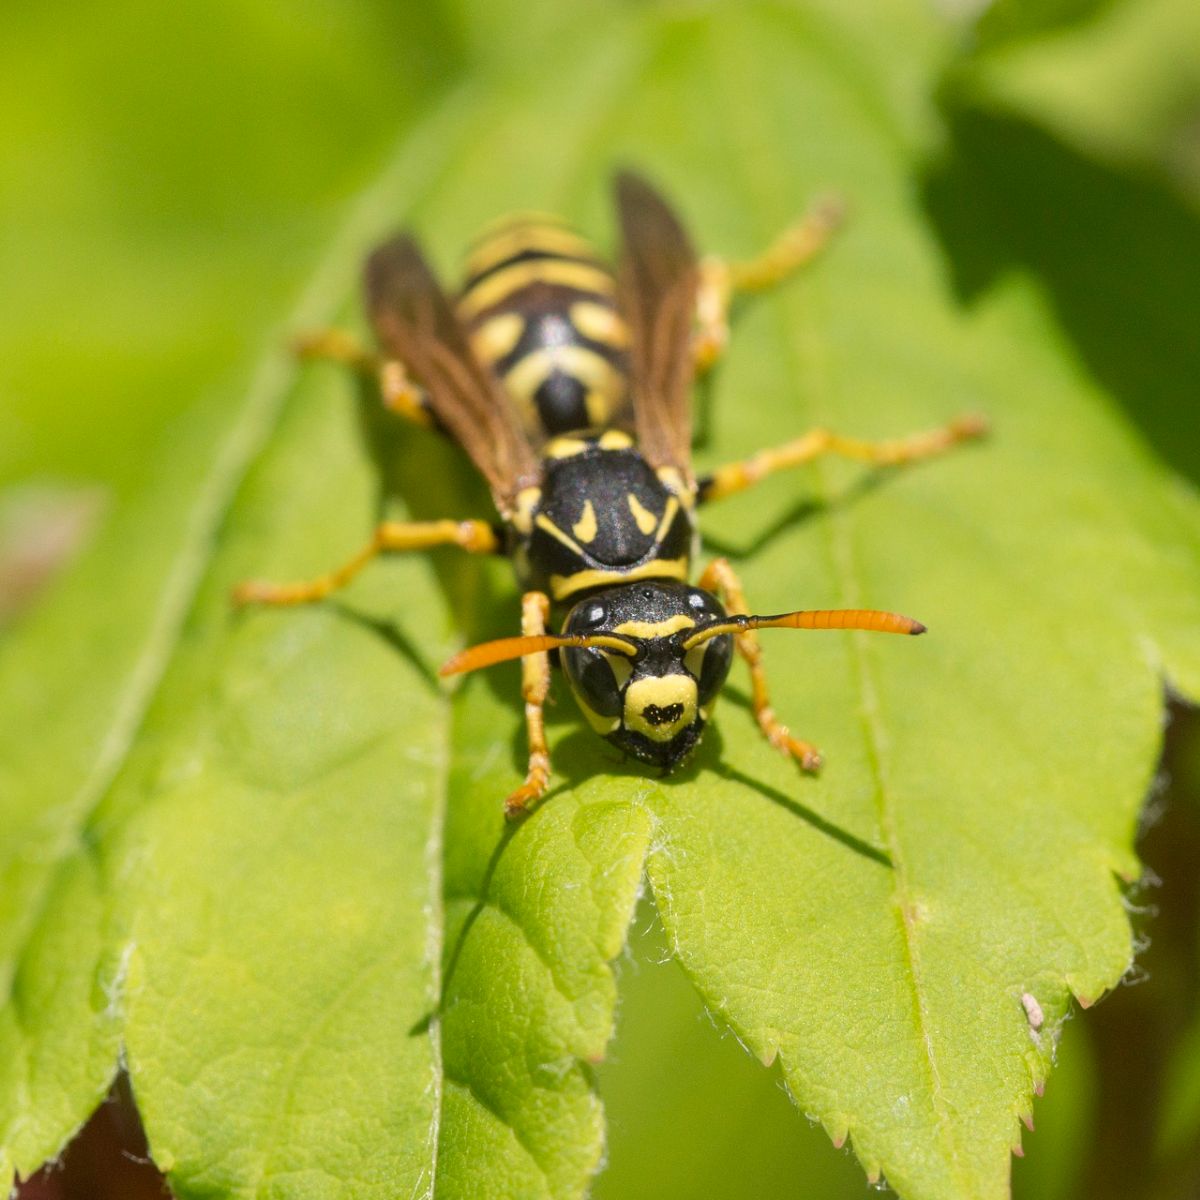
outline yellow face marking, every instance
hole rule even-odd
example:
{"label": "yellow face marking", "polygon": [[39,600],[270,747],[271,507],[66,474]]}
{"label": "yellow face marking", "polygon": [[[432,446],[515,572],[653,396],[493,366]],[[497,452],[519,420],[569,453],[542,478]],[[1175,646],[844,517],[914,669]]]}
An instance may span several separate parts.
{"label": "yellow face marking", "polygon": [[577,522],[572,527],[572,531],[580,543],[587,544],[591,543],[596,537],[598,526],[595,510],[591,500],[585,500],[582,514]]}
{"label": "yellow face marking", "polygon": [[570,458],[583,453],[590,449],[590,444],[582,439],[565,436],[561,436],[552,439],[542,448],[543,457],[555,459],[563,459]]}
{"label": "yellow face marking", "polygon": [[709,644],[706,642],[694,647],[685,654],[684,661],[685,668],[698,680],[701,678],[704,656]]}
{"label": "yellow face marking", "polygon": [[576,553],[582,553],[581,546],[554,524],[546,514],[542,513],[537,516],[535,523],[537,527],[550,535]]}
{"label": "yellow face marking", "polygon": [[508,221],[488,235],[486,232],[467,258],[466,271],[469,276],[479,274],[524,251],[532,250],[575,257],[595,258],[594,250],[584,238],[559,224],[548,224],[546,218],[529,217]]}
{"label": "yellow face marking", "polygon": [[620,726],[620,718],[605,716],[596,712],[572,689],[573,694],[579,707],[588,723],[594,730],[603,736],[613,733]]}
{"label": "yellow face marking", "polygon": [[614,628],[614,632],[642,638],[666,637],[683,629],[695,627],[695,620],[683,614],[679,614],[658,622],[628,621]]}
{"label": "yellow face marking", "polygon": [[[655,559],[629,570],[609,569],[583,569],[568,576],[551,575],[549,581],[552,596],[557,601],[562,601],[582,590],[645,579],[674,579],[682,581],[687,577],[688,558],[684,556],[673,560]],[[559,530],[554,534],[566,544],[570,541]]]}
{"label": "yellow face marking", "polygon": [[652,534],[659,525],[659,518],[643,506],[633,493],[628,493],[627,498],[628,506],[640,531],[646,535]]}
{"label": "yellow face marking", "polygon": [[548,259],[517,262],[482,280],[463,295],[459,303],[459,314],[468,319],[501,301],[523,287],[535,282],[554,284],[607,296],[615,293],[615,284],[611,273],[602,267],[565,260]]}
{"label": "yellow face marking", "polygon": [[479,327],[471,332],[470,339],[474,352],[483,362],[490,363],[503,358],[511,352],[517,344],[525,327],[525,320],[519,313],[503,313],[489,319]]}
{"label": "yellow face marking", "polygon": [[607,429],[601,435],[596,443],[601,450],[615,450],[628,449],[634,445],[633,437],[623,431],[615,429]]}
{"label": "yellow face marking", "polygon": [[632,665],[628,657],[619,655],[605,653],[605,657],[613,674],[618,690],[623,689],[628,680],[632,671]]}
{"label": "yellow face marking", "polygon": [[572,323],[579,332],[592,341],[617,349],[625,349],[629,343],[629,331],[624,321],[613,307],[582,300],[571,305],[569,312]]}
{"label": "yellow face marking", "polygon": [[[697,688],[694,679],[680,672],[663,676],[638,678],[628,685],[624,697],[624,723],[626,728],[642,734],[653,741],[667,742],[695,720],[697,709]],[[651,709],[653,720],[648,718],[646,709]]]}

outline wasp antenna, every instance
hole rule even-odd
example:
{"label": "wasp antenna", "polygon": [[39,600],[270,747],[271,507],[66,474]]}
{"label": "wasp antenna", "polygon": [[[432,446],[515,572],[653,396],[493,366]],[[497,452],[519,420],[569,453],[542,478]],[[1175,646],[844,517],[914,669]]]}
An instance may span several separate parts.
{"label": "wasp antenna", "polygon": [[622,638],[608,635],[539,635],[503,638],[466,648],[449,659],[439,670],[439,675],[443,677],[469,672],[558,647],[592,647],[610,650],[629,656],[636,655],[637,649],[634,644]]}
{"label": "wasp antenna", "polygon": [[817,610],[801,611],[775,616],[757,616],[748,618],[747,628],[847,629],[908,635],[919,635],[926,632],[927,627],[917,620],[900,614],[877,610],[847,609],[843,610]]}
{"label": "wasp antenna", "polygon": [[729,619],[703,628],[684,642],[684,649],[689,650],[695,646],[717,636],[764,628],[828,629],[860,630],[908,635],[920,635],[928,630],[923,623],[903,615],[884,611],[854,609],[850,610],[807,610],[769,616],[747,615],[733,615]]}

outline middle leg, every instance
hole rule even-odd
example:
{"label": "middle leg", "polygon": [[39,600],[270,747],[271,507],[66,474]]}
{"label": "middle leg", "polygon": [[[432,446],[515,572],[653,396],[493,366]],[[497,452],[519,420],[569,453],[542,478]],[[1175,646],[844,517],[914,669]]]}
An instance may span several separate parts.
{"label": "middle leg", "polygon": [[[754,630],[744,630],[735,635],[736,649],[749,667],[752,685],[752,711],[761,731],[771,745],[784,754],[798,761],[804,770],[814,772],[821,766],[821,755],[814,745],[791,736],[789,730],[778,720],[771,704],[762,659],[761,647]],[[740,581],[729,562],[722,557],[711,562],[700,577],[699,586],[722,597],[730,614],[750,615]]]}
{"label": "middle leg", "polygon": [[781,470],[804,465],[823,455],[831,454],[879,466],[893,466],[911,463],[943,453],[961,442],[982,437],[988,429],[986,419],[977,415],[966,415],[938,428],[891,440],[869,441],[843,436],[822,428],[815,429],[781,446],[761,451],[747,459],[722,466],[698,481],[698,499],[703,502],[719,499],[746,489],[767,476]]}

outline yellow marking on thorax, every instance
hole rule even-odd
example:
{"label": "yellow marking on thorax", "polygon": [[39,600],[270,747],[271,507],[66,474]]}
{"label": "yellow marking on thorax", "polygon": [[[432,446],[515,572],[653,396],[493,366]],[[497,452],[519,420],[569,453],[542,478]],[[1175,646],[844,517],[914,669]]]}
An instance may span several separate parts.
{"label": "yellow marking on thorax", "polygon": [[[587,568],[567,576],[552,574],[549,580],[550,589],[555,601],[561,601],[583,590],[645,579],[671,579],[683,581],[687,576],[688,558],[684,556],[676,559],[655,559],[628,570]],[[557,531],[558,539],[567,542],[566,536]]]}
{"label": "yellow marking on thorax", "polygon": [[627,503],[632,515],[640,531],[646,535],[652,534],[659,525],[659,518],[643,506],[634,493],[627,493]]}
{"label": "yellow marking on thorax", "polygon": [[539,219],[506,225],[483,237],[467,257],[466,268],[468,276],[480,274],[516,255],[530,250],[551,254],[558,254],[595,259],[595,251],[585,239],[568,228]]}
{"label": "yellow marking on thorax", "polygon": [[527,536],[532,532],[533,520],[533,515],[541,501],[542,494],[541,487],[531,486],[523,489],[517,493],[511,518],[512,523],[516,530],[523,535]]}
{"label": "yellow marking on thorax", "polygon": [[679,509],[679,502],[675,495],[669,496],[665,505],[663,515],[659,524],[656,536],[659,540],[664,539]]}
{"label": "yellow marking on thorax", "polygon": [[572,323],[581,334],[593,341],[618,350],[626,348],[629,344],[629,331],[625,322],[614,308],[590,301],[580,300],[571,305],[569,312]]}
{"label": "yellow marking on thorax", "polygon": [[[697,685],[691,677],[681,673],[673,673],[663,676],[650,676],[633,681],[626,690],[624,698],[624,721],[626,728],[642,734],[653,741],[666,742],[695,720],[697,704]],[[669,722],[655,725],[645,719],[643,712],[650,704],[664,710],[678,704],[681,710],[679,716]]]}
{"label": "yellow marking on thorax", "polygon": [[576,553],[582,553],[582,548],[563,531],[545,514],[541,513],[536,518],[535,525],[550,535]]}
{"label": "yellow marking on thorax", "polygon": [[678,614],[659,622],[627,621],[616,627],[613,632],[641,638],[667,637],[681,630],[695,627],[695,620],[683,614]]}
{"label": "yellow marking on thorax", "polygon": [[502,359],[514,349],[520,339],[525,327],[525,319],[519,313],[501,313],[491,318],[470,333],[471,348],[483,363],[491,363]]}
{"label": "yellow marking on thorax", "polygon": [[578,521],[572,526],[572,531],[580,543],[589,544],[595,539],[598,529],[598,525],[594,507],[590,499],[585,501],[582,514]]}
{"label": "yellow marking on thorax", "polygon": [[666,466],[658,469],[656,474],[659,479],[670,492],[679,498],[684,507],[690,510],[694,508],[695,502],[695,487],[694,482],[688,482],[676,467]]}
{"label": "yellow marking on thorax", "polygon": [[568,436],[558,436],[547,442],[541,452],[544,457],[558,460],[574,457],[585,452],[590,449],[592,444],[581,439]]}
{"label": "yellow marking on thorax", "polygon": [[607,296],[615,293],[615,284],[611,273],[602,267],[565,260],[546,259],[518,262],[504,268],[482,280],[463,295],[459,303],[459,314],[468,319],[499,302],[526,285],[537,282],[559,285]]}
{"label": "yellow marking on thorax", "polygon": [[631,448],[634,444],[633,438],[622,430],[612,429],[607,429],[600,436],[596,444],[601,450],[619,450]]}

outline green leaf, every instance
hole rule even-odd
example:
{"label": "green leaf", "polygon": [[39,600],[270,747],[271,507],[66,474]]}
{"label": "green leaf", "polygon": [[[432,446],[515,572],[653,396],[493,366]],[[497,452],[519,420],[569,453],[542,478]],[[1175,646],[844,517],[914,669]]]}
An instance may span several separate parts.
{"label": "green leaf", "polygon": [[[734,558],[757,608],[869,605],[914,612],[932,628],[924,640],[767,633],[776,709],[828,755],[821,779],[805,779],[760,741],[737,682],[693,766],[666,782],[618,766],[563,702],[551,721],[558,786],[527,823],[506,830],[499,804],[522,770],[516,668],[469,680],[451,702],[431,671],[456,642],[512,630],[517,606],[507,571],[444,557],[391,559],[321,609],[230,615],[226,594],[239,578],[314,575],[360,544],[378,512],[477,516],[484,499],[454,451],[419,431],[387,432],[340,374],[314,367],[299,378],[274,351],[250,393],[180,428],[161,474],[129,468],[113,516],[89,551],[9,640],[0,670],[6,779],[4,958],[13,982],[0,1033],[0,1131],[22,1173],[59,1149],[100,1095],[123,1052],[154,1153],[179,1196],[581,1196],[602,1155],[602,1116],[589,1072],[613,1030],[613,973],[645,864],[671,947],[710,1009],[763,1061],[776,1061],[794,1101],[907,1198],[1004,1196],[1019,1122],[1046,1073],[1070,994],[1091,1002],[1120,978],[1132,954],[1119,881],[1138,872],[1130,840],[1158,747],[1162,678],[1200,692],[1199,512],[1086,371],[1029,271],[1012,271],[962,305],[917,187],[941,128],[932,101],[949,38],[918,6],[887,3],[859,16],[833,4],[760,4],[531,15],[530,61],[474,44],[483,66],[414,125],[333,246],[296,323],[326,320],[346,302],[362,250],[399,221],[413,224],[445,267],[485,220],[517,206],[561,210],[603,238],[612,165],[635,162],[670,191],[705,248],[751,254],[817,192],[836,185],[854,201],[853,223],[805,278],[746,310],[712,394],[702,469],[819,424],[863,436],[896,436],[980,408],[996,426],[989,443],[865,486],[860,469],[824,462],[705,515],[710,540]],[[28,738],[31,685],[39,737]]]}

